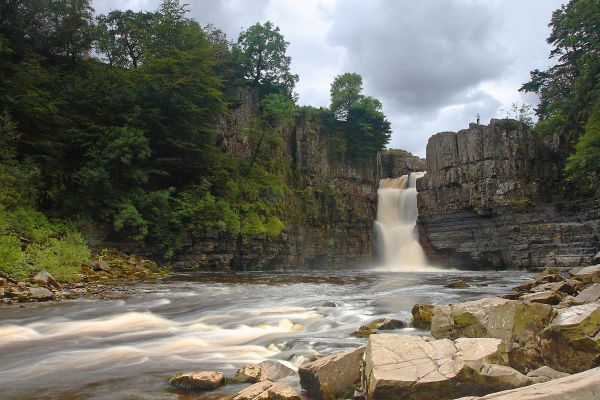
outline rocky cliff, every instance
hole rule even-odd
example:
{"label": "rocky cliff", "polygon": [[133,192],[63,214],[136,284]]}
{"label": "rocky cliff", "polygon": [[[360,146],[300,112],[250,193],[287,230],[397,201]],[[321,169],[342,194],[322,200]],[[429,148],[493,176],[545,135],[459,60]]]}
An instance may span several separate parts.
{"label": "rocky cliff", "polygon": [[600,236],[600,207],[595,200],[567,200],[562,171],[568,148],[559,135],[542,138],[532,133],[527,127],[512,120],[492,120],[489,126],[472,124],[465,131],[438,133],[430,138],[426,152],[427,175],[417,182],[419,215],[418,224],[420,240],[430,260],[449,266],[479,268],[523,268],[547,266],[574,266],[589,262],[597,250]]}
{"label": "rocky cliff", "polygon": [[412,172],[418,172],[425,171],[426,167],[426,163],[425,160],[406,151],[395,149],[390,149],[381,152],[379,159],[380,159],[380,172],[381,178],[393,178],[402,176]]}
{"label": "rocky cliff", "polygon": [[[189,270],[271,270],[316,268],[320,269],[339,268],[370,263],[372,254],[373,224],[376,208],[376,191],[379,179],[376,159],[360,162],[349,162],[337,152],[335,139],[323,124],[316,112],[306,112],[297,117],[293,125],[282,127],[280,132],[282,141],[272,151],[272,155],[282,167],[281,176],[289,189],[285,195],[286,209],[281,219],[287,223],[282,236],[275,238],[257,237],[246,240],[214,230],[194,236],[173,262],[175,268]],[[223,150],[241,158],[250,156],[252,150],[246,132],[258,113],[257,97],[248,92],[241,91],[239,104],[220,125],[218,142]]]}

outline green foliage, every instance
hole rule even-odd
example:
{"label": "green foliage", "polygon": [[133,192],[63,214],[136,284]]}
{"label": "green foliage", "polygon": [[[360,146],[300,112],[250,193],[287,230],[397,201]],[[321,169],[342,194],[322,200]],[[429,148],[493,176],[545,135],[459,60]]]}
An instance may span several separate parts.
{"label": "green foliage", "polygon": [[583,134],[579,139],[575,147],[575,151],[568,159],[566,166],[567,179],[572,182],[577,184],[581,190],[597,197],[600,197],[600,101],[597,101],[595,106],[587,123]]}
{"label": "green foliage", "polygon": [[234,50],[239,61],[244,75],[247,79],[251,80],[255,86],[261,85],[270,87],[285,95],[289,98],[293,98],[293,89],[298,80],[298,76],[290,72],[291,57],[286,55],[286,51],[289,44],[281,33],[279,27],[274,26],[270,21],[263,24],[258,23],[241,32]]}
{"label": "green foliage", "polygon": [[43,243],[37,243],[28,246],[25,253],[27,261],[31,267],[29,273],[34,273],[43,270],[47,271],[60,281],[74,281],[78,280],[78,274],[82,265],[89,263],[90,259],[90,252],[82,237],[77,233],[68,233],[60,238],[50,238]]}
{"label": "green foliage", "polygon": [[521,104],[515,102],[507,109],[503,110],[506,115],[505,120],[515,120],[525,125],[530,128],[532,128],[534,124],[533,115],[533,106],[525,103]]}
{"label": "green foliage", "polygon": [[518,199],[511,202],[510,204],[514,209],[518,211],[522,211],[530,207],[535,206],[535,202],[528,198],[521,198],[523,199]]}
{"label": "green foliage", "polygon": [[23,278],[23,271],[24,263],[23,265],[24,255],[21,248],[21,243],[16,236],[4,233],[5,234],[0,234],[0,268],[6,272],[19,278]]}
{"label": "green foliage", "polygon": [[509,118],[499,119],[497,126],[498,125],[502,130],[507,131],[513,131],[518,129],[521,124],[520,123],[520,122],[514,119]]}
{"label": "green foliage", "polygon": [[362,77],[356,73],[345,73],[336,76],[330,90],[331,100],[330,110],[334,113],[337,119],[343,121],[347,120],[350,108],[360,100],[363,96],[362,92],[363,86]]}

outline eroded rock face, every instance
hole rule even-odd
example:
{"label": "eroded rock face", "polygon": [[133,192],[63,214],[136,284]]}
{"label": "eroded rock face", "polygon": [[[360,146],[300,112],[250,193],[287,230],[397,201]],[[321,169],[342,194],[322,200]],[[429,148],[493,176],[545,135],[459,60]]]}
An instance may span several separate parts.
{"label": "eroded rock face", "polygon": [[521,268],[555,266],[570,267],[591,262],[597,251],[600,234],[600,207],[592,202],[579,202],[561,203],[561,186],[563,166],[569,147],[561,137],[542,138],[532,133],[522,124],[493,120],[488,126],[471,124],[469,128],[458,132],[443,132],[430,137],[426,151],[427,175],[417,181],[419,214],[418,225],[420,241],[429,259],[447,266],[469,267],[474,269],[497,268]]}
{"label": "eroded rock face", "polygon": [[487,395],[483,397],[464,397],[457,400],[597,400],[600,392],[600,367],[581,373],[564,377],[544,383],[540,383],[525,387]]}
{"label": "eroded rock face", "polygon": [[246,365],[238,370],[235,376],[235,381],[238,382],[243,383],[247,382],[254,383],[268,380],[274,382],[290,376],[294,376],[296,372],[279,362],[271,360],[267,360],[257,364]]}
{"label": "eroded rock face", "polygon": [[376,400],[390,399],[400,399],[439,400],[450,399],[469,394],[484,394],[494,391],[517,387],[528,383],[527,378],[511,368],[504,365],[508,360],[502,340],[490,338],[463,338],[453,341],[448,339],[432,340],[417,336],[390,334],[379,334],[370,337],[365,354],[363,384],[368,398]]}
{"label": "eroded rock face", "polygon": [[299,368],[300,382],[302,388],[308,392],[311,397],[318,399],[330,400],[338,398],[349,393],[352,386],[360,381],[360,368],[365,348],[364,346],[349,352],[335,354],[323,357],[304,365]]}

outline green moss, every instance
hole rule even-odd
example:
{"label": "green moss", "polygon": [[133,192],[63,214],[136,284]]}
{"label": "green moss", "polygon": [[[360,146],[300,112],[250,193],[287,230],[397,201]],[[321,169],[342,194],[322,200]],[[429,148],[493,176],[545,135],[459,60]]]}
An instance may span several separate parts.
{"label": "green moss", "polygon": [[519,212],[523,211],[527,208],[535,206],[536,204],[534,201],[526,197],[526,198],[517,199],[510,202],[510,206],[514,209]]}

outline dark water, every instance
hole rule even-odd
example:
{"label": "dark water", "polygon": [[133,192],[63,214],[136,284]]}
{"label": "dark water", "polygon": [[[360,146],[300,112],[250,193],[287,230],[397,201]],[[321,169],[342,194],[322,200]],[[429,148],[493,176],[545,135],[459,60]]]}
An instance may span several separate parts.
{"label": "dark water", "polygon": [[[175,393],[182,400],[207,398],[207,394],[187,395],[170,387],[165,381],[172,373],[196,370],[219,370],[232,377],[241,365],[275,358],[295,368],[316,353],[325,354],[357,347],[366,341],[349,336],[361,325],[377,317],[388,316],[409,322],[411,307],[418,302],[444,304],[460,302],[505,293],[529,275],[516,272],[432,272],[424,273],[338,272],[299,274],[261,274],[228,276],[207,274],[179,277],[160,284],[139,285],[135,295],[120,300],[94,300],[84,299],[58,304],[42,304],[0,309],[0,399],[132,399],[140,392]],[[447,289],[442,286],[455,278],[463,278],[473,285],[470,289]],[[240,385],[229,385],[210,396],[215,397],[226,396],[240,389]],[[410,328],[401,331],[408,334],[425,334]]]}

